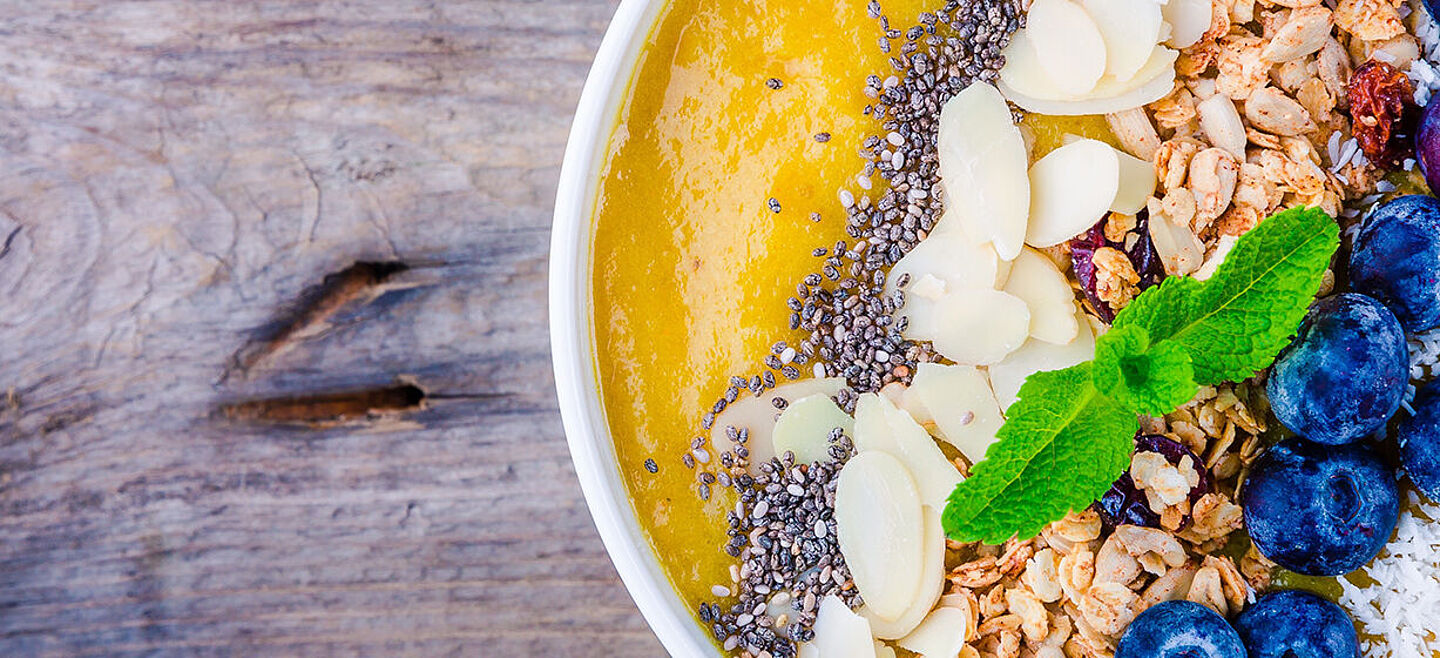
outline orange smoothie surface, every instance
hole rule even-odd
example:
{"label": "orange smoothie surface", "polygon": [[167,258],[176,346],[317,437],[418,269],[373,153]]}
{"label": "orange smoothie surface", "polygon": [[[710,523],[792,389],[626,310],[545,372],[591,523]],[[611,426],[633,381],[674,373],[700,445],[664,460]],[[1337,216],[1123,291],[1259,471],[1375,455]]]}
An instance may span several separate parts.
{"label": "orange smoothie surface", "polygon": [[[610,144],[596,208],[593,285],[598,371],[609,425],[635,509],[674,586],[693,609],[710,595],[711,585],[730,583],[725,514],[736,503],[732,491],[716,485],[709,503],[698,500],[695,472],[682,465],[681,454],[701,431],[700,418],[724,392],[732,375],[753,376],[775,340],[795,345],[803,335],[787,330],[790,312],[785,303],[800,279],[821,267],[811,250],[845,239],[845,213],[837,193],[843,186],[860,193],[853,180],[865,164],[856,151],[866,136],[884,132],[862,109],[871,101],[862,93],[867,75],[888,76],[893,70],[876,44],[881,32],[862,2],[833,4],[791,0],[720,3],[674,0],[662,16],[644,49]],[[1035,158],[1060,144],[1065,132],[1113,141],[1101,117],[1026,119],[1035,137]],[[890,15],[912,18],[933,3],[907,0],[887,4]],[[643,464],[654,458],[659,472],[652,475]],[[784,83],[778,90],[765,83],[772,77]]]}

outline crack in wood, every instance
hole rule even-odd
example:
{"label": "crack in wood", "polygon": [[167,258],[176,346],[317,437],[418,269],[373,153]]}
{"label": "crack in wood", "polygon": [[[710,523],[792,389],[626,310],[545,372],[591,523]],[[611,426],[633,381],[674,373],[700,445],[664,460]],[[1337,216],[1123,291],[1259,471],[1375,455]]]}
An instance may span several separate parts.
{"label": "crack in wood", "polygon": [[24,226],[16,226],[5,238],[2,244],[0,242],[0,259],[2,259],[8,255],[11,250],[14,241],[21,231]]}
{"label": "crack in wood", "polygon": [[373,421],[378,418],[394,418],[426,408],[427,392],[416,383],[403,381],[395,385],[383,388],[260,399],[222,405],[219,411],[223,417],[235,421],[325,428]]}
{"label": "crack in wood", "polygon": [[234,370],[244,373],[265,359],[275,355],[298,342],[323,332],[330,326],[330,320],[343,309],[354,303],[369,303],[389,289],[385,284],[394,276],[410,269],[410,265],[397,261],[374,262],[360,261],[338,272],[329,275],[318,285],[303,292],[294,311],[285,314],[276,321],[256,332],[256,336],[238,351],[221,379],[225,381]]}

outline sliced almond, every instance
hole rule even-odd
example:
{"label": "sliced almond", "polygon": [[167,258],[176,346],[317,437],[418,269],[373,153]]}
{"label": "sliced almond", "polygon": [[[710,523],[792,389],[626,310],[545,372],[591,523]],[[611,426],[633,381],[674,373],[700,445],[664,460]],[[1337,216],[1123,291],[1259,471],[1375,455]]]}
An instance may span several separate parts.
{"label": "sliced almond", "polygon": [[1090,360],[1094,358],[1095,333],[1085,314],[1077,309],[1078,331],[1075,340],[1065,345],[1055,345],[1032,340],[1000,362],[988,367],[988,374],[992,389],[1002,409],[1008,409],[1017,399],[1019,390],[1027,377],[1035,372],[1059,370]]}
{"label": "sliced almond", "polygon": [[1104,39],[1107,54],[1105,74],[1118,79],[1131,79],[1143,67],[1159,39],[1163,18],[1160,4],[1152,0],[1081,0],[1080,4],[1097,26]]}
{"label": "sliced almond", "polygon": [[854,435],[854,419],[839,408],[828,394],[816,394],[791,402],[776,421],[773,434],[773,444],[776,455],[784,455],[787,451],[793,453],[798,464],[829,460],[829,437],[835,428],[842,428],[847,435]]}
{"label": "sliced almond", "polygon": [[1030,311],[1030,338],[1061,345],[1070,342],[1075,336],[1078,329],[1074,308],[1074,293],[1067,279],[1050,258],[1031,248],[1026,248],[1015,260],[1005,291],[1024,300]]}
{"label": "sliced almond", "polygon": [[820,603],[815,621],[812,626],[815,636],[811,641],[800,647],[800,652],[819,658],[877,658],[868,622],[850,610],[843,600],[832,594],[825,597]]}
{"label": "sliced almond", "polygon": [[898,646],[924,656],[956,656],[965,647],[965,639],[969,631],[967,617],[964,611],[950,607],[940,607],[931,612],[919,626],[907,636],[897,641]]}
{"label": "sliced almond", "polygon": [[715,449],[723,452],[732,448],[735,444],[727,436],[726,427],[748,430],[746,447],[750,454],[750,463],[758,472],[758,465],[767,462],[776,456],[773,437],[777,421],[781,413],[771,401],[779,396],[789,401],[794,401],[815,395],[833,396],[846,386],[845,380],[839,377],[806,379],[780,385],[767,391],[759,397],[746,396],[731,403],[715,419],[711,429],[711,443]]}
{"label": "sliced almond", "polygon": [[1026,174],[1029,158],[1023,138],[1004,99],[996,88],[985,82],[971,85],[947,102],[942,111],[937,140],[940,174],[950,205],[942,222],[955,224],[980,243],[989,242],[1002,260],[1013,259],[1023,244],[1029,203],[1029,181]]}
{"label": "sliced almond", "polygon": [[869,620],[874,637],[886,640],[898,639],[907,635],[920,624],[939,599],[945,584],[945,548],[946,542],[939,510],[926,505],[924,509],[925,527],[925,553],[920,594],[913,600],[909,609],[896,620],[890,621],[879,618],[864,607],[856,612]]}
{"label": "sliced almond", "polygon": [[[854,455],[842,469],[836,486],[835,513],[838,543],[860,594],[874,615],[887,620],[896,620],[905,612],[921,589],[924,551],[924,522],[919,495],[912,477],[900,461],[886,452],[871,450]],[[869,625],[865,622],[863,647],[871,648]],[[821,642],[822,655],[829,656],[827,644]],[[821,624],[817,621],[815,628],[818,640]],[[845,615],[854,615],[841,603]]]}
{"label": "sliced almond", "polygon": [[1062,115],[1109,114],[1137,108],[1166,96],[1172,91],[1175,79],[1174,65],[1179,52],[1163,46],[1155,46],[1148,61],[1132,79],[1124,80],[1104,76],[1091,92],[1083,96],[1070,96],[1054,92],[1054,88],[1045,86],[1043,75],[1036,75],[1038,63],[1022,54],[1023,48],[1014,51],[1021,56],[1012,59],[1010,54],[1015,47],[1012,41],[1012,46],[1006,49],[1007,63],[1001,70],[999,86],[1006,98],[1028,111],[1041,114]]}
{"label": "sliced almond", "polygon": [[1214,251],[1194,273],[1193,278],[1202,281],[1208,280],[1218,269],[1238,241],[1238,236],[1222,235],[1218,239]]}
{"label": "sliced almond", "polygon": [[1119,185],[1119,160],[1116,150],[1101,141],[1085,139],[1057,148],[1035,163],[1030,169],[1031,198],[1029,230],[1025,242],[1036,247],[1050,247],[1066,241],[1088,230],[1108,211],[1116,196]]}
{"label": "sliced almond", "polygon": [[1154,193],[1157,182],[1154,164],[1150,161],[1141,159],[1117,150],[1119,161],[1119,183],[1116,196],[1109,209],[1124,214],[1133,215],[1145,208],[1148,200]]}
{"label": "sliced almond", "polygon": [[[886,295],[892,294],[898,290],[905,290],[909,295],[936,300],[950,290],[962,288],[996,288],[1009,273],[1009,262],[1000,258],[992,243],[974,240],[964,233],[948,210],[936,230],[914,247],[893,266],[886,280]],[[906,286],[899,286],[903,280]]]}
{"label": "sliced almond", "polygon": [[1010,42],[1002,52],[1005,58],[1005,62],[1000,71],[1000,89],[1006,98],[1014,100],[1013,95],[1017,94],[1023,96],[1048,99],[1067,99],[1078,100],[1080,96],[1064,93],[1050,78],[1042,64],[1030,32],[1025,28],[1012,33]]}
{"label": "sliced almond", "polygon": [[1149,225],[1152,242],[1168,275],[1174,276],[1190,274],[1199,268],[1204,258],[1204,246],[1188,226],[1179,226],[1169,221],[1151,221]]}
{"label": "sliced almond", "polygon": [[887,398],[874,394],[863,394],[856,403],[854,442],[857,452],[881,451],[899,459],[913,478],[923,504],[940,509],[956,486],[962,479],[957,469],[944,455],[929,434],[906,413],[895,407]]}
{"label": "sliced almond", "polygon": [[1160,140],[1153,123],[1142,107],[1137,107],[1112,113],[1106,115],[1107,123],[1112,132],[1119,140],[1129,154],[1146,161],[1153,161],[1155,152],[1159,149]]}
{"label": "sliced almond", "polygon": [[1167,0],[1162,9],[1163,17],[1172,30],[1167,42],[1170,46],[1183,49],[1194,45],[1211,26],[1213,8],[1211,0]]}
{"label": "sliced almond", "polygon": [[1328,8],[1321,6],[1295,8],[1291,11],[1288,18],[1267,42],[1261,55],[1267,62],[1281,63],[1297,59],[1318,52],[1324,45],[1331,33],[1333,24],[1332,13]]}
{"label": "sliced almond", "polygon": [[[1070,0],[1033,0],[1029,8],[1025,30],[1041,66],[1059,93],[1075,96],[1091,92],[1106,71],[1107,49],[1105,39],[1096,23],[1080,5]],[[1135,64],[1136,70],[1145,61],[1142,53],[1141,64]]]}
{"label": "sliced almond", "polygon": [[1024,343],[1030,331],[1030,310],[1022,299],[998,290],[964,289],[949,292],[931,304],[907,304],[899,313],[909,318],[909,325],[904,333],[908,338],[932,341],[937,352],[956,363],[968,365],[985,365],[997,362]]}
{"label": "sliced almond", "polygon": [[995,434],[1003,423],[1003,416],[986,374],[971,366],[950,366],[923,362],[918,368],[910,390],[922,403],[935,419],[935,425],[942,438],[957,449],[972,463],[978,462],[996,439]]}

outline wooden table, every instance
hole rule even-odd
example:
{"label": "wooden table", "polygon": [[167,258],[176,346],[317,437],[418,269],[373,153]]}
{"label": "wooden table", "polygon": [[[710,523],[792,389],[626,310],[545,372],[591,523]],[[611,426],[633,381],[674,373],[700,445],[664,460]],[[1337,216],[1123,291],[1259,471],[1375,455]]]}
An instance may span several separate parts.
{"label": "wooden table", "polygon": [[0,0],[0,655],[330,655],[645,656],[662,652],[615,576],[584,506],[563,441],[551,375],[544,303],[551,204],[571,112],[615,0]]}

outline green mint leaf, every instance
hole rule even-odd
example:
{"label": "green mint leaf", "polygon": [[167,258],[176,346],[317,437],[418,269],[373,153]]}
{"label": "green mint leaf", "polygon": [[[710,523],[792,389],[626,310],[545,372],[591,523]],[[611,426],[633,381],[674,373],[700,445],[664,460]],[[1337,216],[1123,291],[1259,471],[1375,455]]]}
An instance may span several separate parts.
{"label": "green mint leaf", "polygon": [[1338,246],[1338,226],[1324,211],[1314,208],[1295,208],[1272,215],[1241,237],[1212,277],[1204,283],[1173,276],[1160,286],[1144,292],[1116,316],[1114,327],[1138,326],[1144,328],[1154,342],[1173,340],[1190,354],[1196,383],[1207,385],[1246,379],[1269,365],[1289,341],[1314,298],[1331,257]]}
{"label": "green mint leaf", "polygon": [[1063,370],[1037,373],[1028,377],[987,455],[951,494],[942,518],[947,534],[956,540],[1000,543],[1015,535],[1027,539],[1070,511],[1084,507],[1103,494],[1128,465],[1138,424],[1135,413],[1164,414],[1192,399],[1198,386],[1245,379],[1271,364],[1293,335],[1314,297],[1338,243],[1338,226],[1323,210],[1302,208],[1284,211],[1265,220],[1239,239],[1216,273],[1205,283],[1186,277],[1172,277],[1138,296],[1117,316],[1110,332],[1096,340],[1096,360]]}
{"label": "green mint leaf", "polygon": [[1198,390],[1194,375],[1190,356],[1183,347],[1174,341],[1168,340],[1152,346],[1146,330],[1136,324],[1113,329],[1097,339],[1092,379],[1097,390],[1136,412],[1157,416],[1168,413],[1192,399]]}
{"label": "green mint leaf", "polygon": [[1094,389],[1091,364],[1087,363],[1061,370],[1035,373],[1022,385],[1018,400],[1009,410],[1009,420],[1002,426],[983,460],[975,465],[971,477],[959,484],[951,494],[941,519],[948,536],[957,540],[999,544],[1016,535],[1026,540],[1071,510],[1083,508],[1101,496],[1128,466],[1139,424],[1132,410]]}

